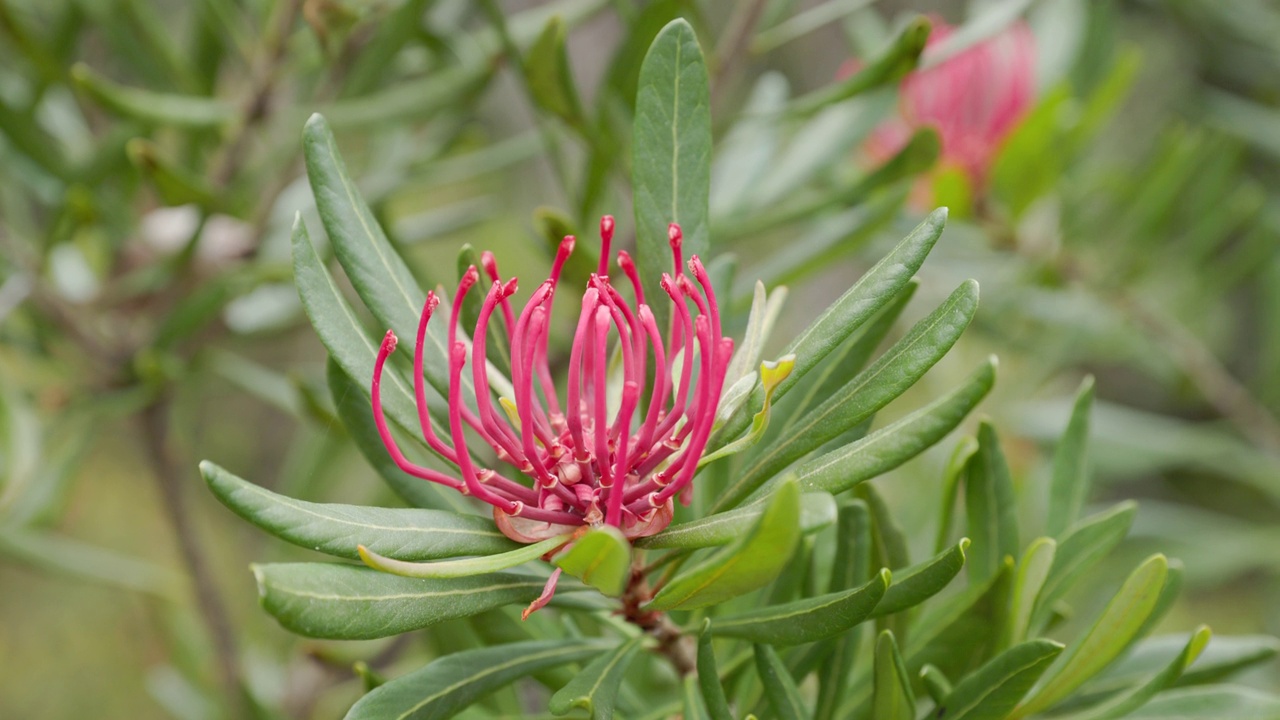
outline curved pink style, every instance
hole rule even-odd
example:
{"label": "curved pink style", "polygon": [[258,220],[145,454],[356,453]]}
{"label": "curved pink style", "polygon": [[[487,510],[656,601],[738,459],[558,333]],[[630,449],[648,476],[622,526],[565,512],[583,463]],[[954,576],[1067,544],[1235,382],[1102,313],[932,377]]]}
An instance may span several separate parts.
{"label": "curved pink style", "polygon": [[[615,220],[606,215],[601,222],[602,257],[582,296],[577,327],[569,358],[563,406],[547,366],[550,317],[562,270],[576,243],[572,235],[562,241],[549,278],[540,284],[517,316],[509,300],[516,290],[515,278],[503,281],[492,253],[482,253],[483,274],[490,281],[469,345],[458,339],[458,307],[482,277],[475,266],[466,271],[456,291],[448,329],[449,366],[448,433],[433,432],[422,373],[425,330],[440,302],[433,292],[426,296],[416,338],[414,386],[421,432],[429,448],[457,467],[458,477],[415,465],[399,449],[385,419],[380,392],[385,363],[398,341],[389,330],[379,351],[372,381],[372,409],[380,437],[394,461],[404,471],[492,504],[496,527],[515,541],[531,543],[587,526],[610,525],[632,538],[655,534],[671,523],[673,498],[691,483],[713,426],[734,341],[722,337],[718,305],[705,268],[696,255],[683,262],[681,229],[674,223],[669,228],[673,274],[663,276],[661,299],[670,305],[671,325],[664,335],[645,299],[634,263],[623,250],[615,256],[635,301],[630,303],[607,275]],[[509,342],[513,398],[493,398],[486,366],[489,325],[501,322]],[[487,445],[497,459],[519,473],[510,477],[487,466],[467,446],[467,434]],[[472,391],[464,398],[464,377],[471,380]]]}
{"label": "curved pink style", "polygon": [[[891,154],[903,146],[915,128],[930,126],[937,130],[941,139],[943,164],[961,168],[976,188],[982,185],[1002,143],[1029,109],[1034,99],[1036,50],[1034,36],[1027,24],[1019,20],[1002,32],[928,68],[911,73],[901,83],[900,118],[877,129],[873,142],[878,152]],[[956,31],[935,17],[922,61],[928,62],[931,52]]]}

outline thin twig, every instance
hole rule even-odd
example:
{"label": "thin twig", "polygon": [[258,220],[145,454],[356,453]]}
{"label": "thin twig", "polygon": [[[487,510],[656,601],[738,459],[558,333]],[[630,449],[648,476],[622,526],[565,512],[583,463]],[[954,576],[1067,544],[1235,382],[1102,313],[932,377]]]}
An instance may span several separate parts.
{"label": "thin twig", "polygon": [[716,62],[712,70],[710,81],[710,91],[712,107],[719,107],[729,76],[729,71],[734,68],[749,46],[751,37],[766,5],[765,0],[750,0],[752,1],[739,3],[717,45],[715,53]]}
{"label": "thin twig", "polygon": [[1208,348],[1192,333],[1173,318],[1129,295],[1119,294],[1116,302],[1157,341],[1164,346],[1206,401],[1255,445],[1273,452],[1280,452],[1280,421],[1264,406],[1256,401],[1249,389],[1239,382]]}
{"label": "thin twig", "polygon": [[138,419],[148,459],[161,495],[164,510],[177,538],[180,552],[192,583],[192,587],[202,620],[213,644],[223,696],[231,717],[244,717],[247,707],[239,666],[236,638],[216,581],[195,530],[183,474],[179,468],[186,466],[174,456],[168,429],[170,398],[163,393],[144,409]]}

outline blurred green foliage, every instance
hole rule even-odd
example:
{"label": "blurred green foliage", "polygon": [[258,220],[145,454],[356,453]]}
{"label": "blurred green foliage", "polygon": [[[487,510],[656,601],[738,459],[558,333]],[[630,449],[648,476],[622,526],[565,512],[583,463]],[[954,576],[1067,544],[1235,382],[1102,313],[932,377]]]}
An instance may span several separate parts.
{"label": "blurred green foliage", "polygon": [[[819,3],[565,0],[542,4],[424,0],[200,0],[180,4],[134,0],[0,0],[0,618],[0,715],[20,717],[333,717],[346,711],[366,689],[453,651],[522,638],[525,632],[505,609],[393,639],[342,643],[288,638],[258,607],[248,562],[310,557],[265,538],[217,505],[194,468],[207,456],[286,495],[320,501],[458,509],[458,499],[396,478],[366,435],[346,420],[365,407],[359,378],[326,364],[295,289],[290,237],[296,211],[319,229],[302,162],[302,123],[322,111],[374,215],[422,288],[455,282],[458,246],[497,250],[507,273],[539,277],[561,236],[590,228],[602,212],[630,217],[632,178],[656,171],[648,138],[633,139],[643,56],[669,19],[687,17],[709,61],[710,191],[704,215],[717,286],[733,288],[734,336],[741,336],[757,279],[791,289],[776,327],[802,327],[918,222],[920,192],[952,207],[952,222],[914,288],[838,352],[855,369],[922,315],[937,304],[965,278],[982,282],[984,304],[955,350],[906,392],[902,405],[920,408],[953,389],[993,351],[1001,356],[1000,380],[984,408],[1003,432],[1005,469],[987,480],[1009,485],[995,542],[1019,560],[1017,581],[1034,578],[1039,546],[1007,529],[1034,526],[1065,477],[1096,477],[1084,514],[1097,502],[1141,498],[1131,536],[1093,570],[1097,581],[1066,599],[1082,611],[1062,622],[1079,639],[1132,568],[1157,550],[1181,559],[1186,592],[1160,623],[1183,638],[1149,640],[1078,691],[1089,699],[1132,685],[1196,643],[1201,620],[1222,634],[1276,633],[1280,496],[1280,214],[1277,203],[1280,8],[1265,0],[1138,2],[1058,0],[956,4],[831,0]],[[920,52],[921,11],[939,10],[977,39],[1024,15],[1038,39],[1036,105],[1003,147],[986,188],[934,169],[939,137],[921,129],[897,155],[872,164],[859,149],[896,106],[894,87]],[[961,521],[951,504],[993,446],[991,425],[975,423],[949,465],[946,446],[894,471],[862,500],[843,499],[838,522],[876,539],[859,584],[879,568],[953,547]],[[892,691],[925,660],[892,617],[860,640],[875,656],[855,681],[889,717],[916,700]],[[721,661],[720,672],[742,678],[733,692],[783,716],[794,697],[782,657],[764,646]],[[1087,465],[1075,471],[1053,455],[1081,376],[1096,376]],[[1217,637],[1181,681],[1201,683],[1275,654],[1265,638],[1222,644]],[[834,369],[782,404],[760,447],[775,447],[796,419],[851,378]],[[1139,714],[1228,702],[1270,718],[1264,699],[1191,689],[1166,693]],[[1038,661],[1058,653],[1026,632],[1057,617],[1040,606],[998,642]],[[955,666],[930,658],[920,701],[973,693],[956,672]],[[823,453],[903,416],[897,404],[850,419]],[[708,467],[694,507],[710,508],[729,479],[724,462]],[[839,715],[842,678],[821,674],[814,712]],[[1001,571],[1002,554],[969,558],[972,585]],[[539,638],[580,632],[535,613],[527,624]],[[556,689],[573,675],[551,664],[521,668]],[[511,690],[488,700],[488,714],[519,714],[522,700]],[[1280,682],[1274,661],[1239,679],[1265,689]],[[670,221],[646,205],[636,244]],[[594,262],[575,258],[565,271],[579,285]],[[1050,517],[1045,533],[1061,541],[1070,520]],[[588,659],[598,648],[584,641],[561,659]],[[836,67],[854,56],[863,69],[838,81]],[[777,594],[796,593],[806,578],[783,576]],[[767,358],[795,333],[774,332]],[[335,254],[318,236],[317,261]]]}

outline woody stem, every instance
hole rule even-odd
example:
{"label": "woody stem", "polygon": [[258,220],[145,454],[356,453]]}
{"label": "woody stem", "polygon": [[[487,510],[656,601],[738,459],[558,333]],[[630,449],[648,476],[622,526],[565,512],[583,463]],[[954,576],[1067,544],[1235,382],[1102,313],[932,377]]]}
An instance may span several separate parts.
{"label": "woody stem", "polygon": [[658,641],[656,651],[670,662],[677,673],[682,678],[696,672],[696,648],[692,638],[684,635],[664,612],[643,610],[642,606],[652,598],[653,593],[639,562],[633,564],[630,581],[621,598],[623,607],[622,612],[625,619],[639,627]]}

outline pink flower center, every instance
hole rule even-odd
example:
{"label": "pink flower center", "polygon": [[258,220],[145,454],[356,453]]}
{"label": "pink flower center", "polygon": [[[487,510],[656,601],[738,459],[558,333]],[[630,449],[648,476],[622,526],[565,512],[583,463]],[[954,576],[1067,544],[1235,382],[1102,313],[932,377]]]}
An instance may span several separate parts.
{"label": "pink flower center", "polygon": [[[388,330],[378,354],[372,384],[372,408],[379,433],[393,460],[406,473],[459,490],[492,505],[498,528],[517,541],[533,542],[583,526],[610,525],[632,538],[655,534],[671,522],[673,497],[689,486],[712,430],[734,341],[722,336],[717,302],[705,268],[697,256],[690,257],[685,274],[680,226],[668,226],[674,274],[663,274],[660,284],[670,308],[670,324],[664,334],[645,298],[636,267],[625,250],[615,256],[630,285],[634,303],[628,302],[607,275],[614,220],[606,215],[601,222],[602,253],[599,266],[586,285],[569,359],[563,409],[551,377],[548,354],[551,312],[562,270],[575,245],[572,235],[562,240],[549,278],[539,285],[517,317],[509,300],[516,291],[515,277],[503,283],[492,253],[483,252],[481,264],[491,283],[468,344],[458,338],[459,307],[481,276],[473,265],[463,275],[454,298],[448,332],[449,362],[448,439],[436,436],[428,410],[423,371],[425,330],[440,301],[432,291],[427,294],[418,329],[414,361],[415,398],[423,439],[432,450],[457,467],[459,478],[417,465],[405,458],[387,426],[379,389],[386,359],[396,349],[398,338]],[[493,322],[500,322],[509,341],[512,397],[495,400],[487,359],[487,337]],[[487,445],[496,459],[527,478],[518,482],[497,469],[480,466],[467,445],[468,435]],[[474,398],[464,397],[463,370],[470,361]]]}

